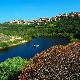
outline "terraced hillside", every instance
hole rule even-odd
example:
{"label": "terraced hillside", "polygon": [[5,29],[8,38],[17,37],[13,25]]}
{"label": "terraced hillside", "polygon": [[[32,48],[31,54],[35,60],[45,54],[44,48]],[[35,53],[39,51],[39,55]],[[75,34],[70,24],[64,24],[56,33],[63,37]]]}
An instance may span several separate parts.
{"label": "terraced hillside", "polygon": [[47,50],[42,52],[42,53],[38,55],[33,58],[33,63],[30,67],[29,65],[25,67],[25,68],[19,76],[19,80],[80,80],[80,42],[76,42],[75,44],[75,42],[72,44],[70,44],[66,46],[58,46],[52,47],[48,49]]}

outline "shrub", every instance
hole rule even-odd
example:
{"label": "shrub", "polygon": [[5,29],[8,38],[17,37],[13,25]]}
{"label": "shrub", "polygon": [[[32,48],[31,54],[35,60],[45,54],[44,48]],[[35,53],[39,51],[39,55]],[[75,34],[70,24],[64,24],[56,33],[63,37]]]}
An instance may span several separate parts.
{"label": "shrub", "polygon": [[[10,79],[13,75],[17,75],[18,73],[19,72],[23,69],[26,63],[30,63],[29,62],[27,59],[23,59],[20,57],[15,57],[11,59],[10,58],[5,61],[0,63],[0,80],[10,80],[9,77]],[[11,78],[11,80],[12,80],[12,79]]]}

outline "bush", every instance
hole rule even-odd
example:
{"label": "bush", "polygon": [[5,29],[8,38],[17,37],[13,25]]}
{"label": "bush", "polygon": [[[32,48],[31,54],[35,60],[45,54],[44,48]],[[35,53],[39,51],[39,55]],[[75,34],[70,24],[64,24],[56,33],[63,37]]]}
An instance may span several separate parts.
{"label": "bush", "polygon": [[[0,63],[0,80],[11,80],[9,78],[11,78],[13,75],[15,75],[15,74],[17,75],[19,71],[21,71],[24,67],[26,63],[29,63],[29,61],[27,59],[22,59],[21,57],[15,57],[11,59],[10,58],[5,61]],[[11,79],[12,80],[12,79]]]}

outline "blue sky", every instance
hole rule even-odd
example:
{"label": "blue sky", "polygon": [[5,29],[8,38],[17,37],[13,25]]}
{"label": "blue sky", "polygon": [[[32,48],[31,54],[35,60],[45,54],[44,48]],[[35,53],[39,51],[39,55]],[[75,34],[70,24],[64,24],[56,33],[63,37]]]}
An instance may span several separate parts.
{"label": "blue sky", "polygon": [[0,22],[10,21],[11,20],[18,19],[22,19],[29,20],[36,19],[42,17],[51,17],[55,16],[59,14],[71,12],[76,12],[80,11],[80,0],[0,0]]}

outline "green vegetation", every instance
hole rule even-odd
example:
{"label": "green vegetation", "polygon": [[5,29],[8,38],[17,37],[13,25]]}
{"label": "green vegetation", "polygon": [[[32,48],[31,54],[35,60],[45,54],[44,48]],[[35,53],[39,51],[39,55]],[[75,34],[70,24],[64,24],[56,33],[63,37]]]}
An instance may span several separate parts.
{"label": "green vegetation", "polygon": [[0,63],[0,80],[13,80],[10,78],[13,78],[13,76],[17,76],[20,71],[25,67],[25,64],[30,64],[31,62],[31,60],[28,61],[27,59],[23,59],[20,57],[15,57],[11,59],[7,59],[6,61]]}
{"label": "green vegetation", "polygon": [[51,22],[47,22],[47,24],[43,24],[43,23],[39,25],[35,24],[29,24],[31,25],[23,24],[11,24],[3,23],[5,24],[0,24],[0,33],[2,33],[9,36],[22,36],[20,37],[27,39],[25,38],[30,39],[29,37],[33,38],[34,37],[42,37],[57,38],[67,38],[70,42],[75,41],[80,39],[79,35],[80,37],[80,18],[72,18],[66,19],[68,18],[61,18],[63,19]]}
{"label": "green vegetation", "polygon": [[5,35],[2,33],[0,33],[0,49],[4,49],[4,48],[13,46],[21,44],[25,42],[27,42],[31,40],[31,38],[27,36],[22,38],[23,37],[15,36]]}
{"label": "green vegetation", "polygon": [[[72,19],[71,18],[69,19],[63,19],[59,21],[55,22],[57,23],[55,28],[57,28],[58,25],[58,31],[57,29],[58,34],[61,33],[63,37],[64,37],[68,38],[71,42],[74,41],[80,40],[80,18],[74,19],[76,18]],[[62,27],[62,25],[63,25],[63,26]],[[60,26],[60,27],[59,28],[59,26]]]}

